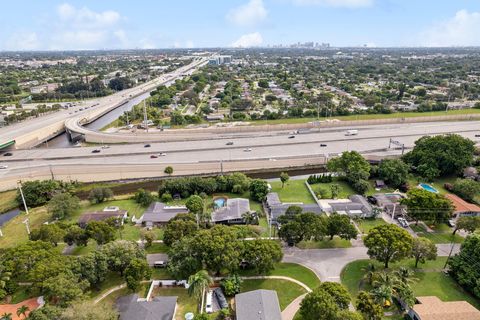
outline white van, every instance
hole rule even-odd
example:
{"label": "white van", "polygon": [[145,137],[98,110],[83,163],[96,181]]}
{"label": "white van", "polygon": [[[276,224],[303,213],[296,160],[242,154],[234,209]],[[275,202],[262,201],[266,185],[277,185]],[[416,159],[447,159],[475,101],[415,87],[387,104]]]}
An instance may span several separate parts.
{"label": "white van", "polygon": [[213,311],[213,293],[210,289],[207,293],[206,298],[206,305],[205,309],[206,313],[212,313]]}
{"label": "white van", "polygon": [[358,134],[358,130],[347,130],[345,134],[347,136],[359,135]]}

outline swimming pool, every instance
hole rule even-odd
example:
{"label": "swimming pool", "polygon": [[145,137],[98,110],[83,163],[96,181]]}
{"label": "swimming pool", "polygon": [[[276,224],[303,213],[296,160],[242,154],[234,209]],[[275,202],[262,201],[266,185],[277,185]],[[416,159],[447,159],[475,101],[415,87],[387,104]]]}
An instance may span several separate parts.
{"label": "swimming pool", "polygon": [[226,202],[227,199],[224,197],[218,197],[213,200],[214,204],[215,209],[216,208],[220,208],[225,206]]}
{"label": "swimming pool", "polygon": [[428,184],[422,183],[418,185],[420,186],[420,187],[427,191],[434,193],[438,193],[438,190],[432,186]]}

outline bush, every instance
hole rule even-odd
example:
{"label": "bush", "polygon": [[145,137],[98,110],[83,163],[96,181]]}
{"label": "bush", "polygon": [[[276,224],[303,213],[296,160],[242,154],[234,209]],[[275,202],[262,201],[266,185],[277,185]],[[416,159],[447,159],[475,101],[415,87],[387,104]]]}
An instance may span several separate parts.
{"label": "bush", "polygon": [[170,193],[166,192],[167,193],[163,193],[161,197],[161,201],[164,203],[167,203],[173,201],[172,195]]}
{"label": "bush", "polygon": [[113,192],[111,189],[107,188],[95,188],[91,190],[91,191],[88,198],[93,203],[101,203],[113,197]]}
{"label": "bush", "polygon": [[467,179],[458,179],[453,185],[452,191],[460,197],[465,200],[470,202],[474,201],[475,196],[479,194],[480,194],[480,183],[473,180]]}
{"label": "bush", "polygon": [[225,295],[231,297],[240,292],[242,280],[241,279],[238,275],[234,274],[224,279],[223,278],[220,284],[225,294]]}
{"label": "bush", "polygon": [[145,207],[149,205],[153,202],[154,198],[150,191],[142,189],[140,189],[135,193],[134,198],[134,200],[138,203]]}
{"label": "bush", "polygon": [[333,178],[331,175],[327,174],[322,174],[320,175],[310,175],[307,180],[308,183],[310,184],[325,183],[329,183],[333,182]]}

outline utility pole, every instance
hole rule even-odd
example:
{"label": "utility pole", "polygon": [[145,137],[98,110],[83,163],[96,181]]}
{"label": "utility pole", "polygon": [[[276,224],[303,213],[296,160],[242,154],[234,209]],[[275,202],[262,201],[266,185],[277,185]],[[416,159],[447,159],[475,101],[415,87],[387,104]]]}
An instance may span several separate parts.
{"label": "utility pole", "polygon": [[23,223],[25,224],[28,236],[29,235],[30,235],[29,219],[28,218],[24,220]]}
{"label": "utility pole", "polygon": [[3,234],[0,228],[0,237],[3,237]]}
{"label": "utility pole", "polygon": [[18,180],[17,185],[18,183],[18,186],[21,196],[24,206],[27,216],[29,213],[28,209],[25,199],[24,194],[22,188],[22,184],[21,180]]}
{"label": "utility pole", "polygon": [[144,123],[146,132],[148,132],[147,114],[146,109],[146,104],[145,99],[143,104],[144,114]]}

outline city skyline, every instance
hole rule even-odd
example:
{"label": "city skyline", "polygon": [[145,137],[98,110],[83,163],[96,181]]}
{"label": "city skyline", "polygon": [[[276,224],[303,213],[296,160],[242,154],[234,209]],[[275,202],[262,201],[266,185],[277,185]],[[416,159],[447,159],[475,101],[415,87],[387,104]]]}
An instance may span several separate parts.
{"label": "city skyline", "polygon": [[420,2],[391,0],[237,0],[228,2],[214,1],[198,2],[183,0],[166,4],[146,0],[136,4],[108,1],[49,1],[45,3],[24,0],[5,4],[1,14],[0,25],[3,31],[0,37],[0,51],[126,49],[237,47],[260,47],[308,42],[329,43],[334,47],[355,46],[382,47],[417,47],[480,46],[480,40],[476,35],[480,29],[480,2],[467,0],[439,3],[429,0]]}

